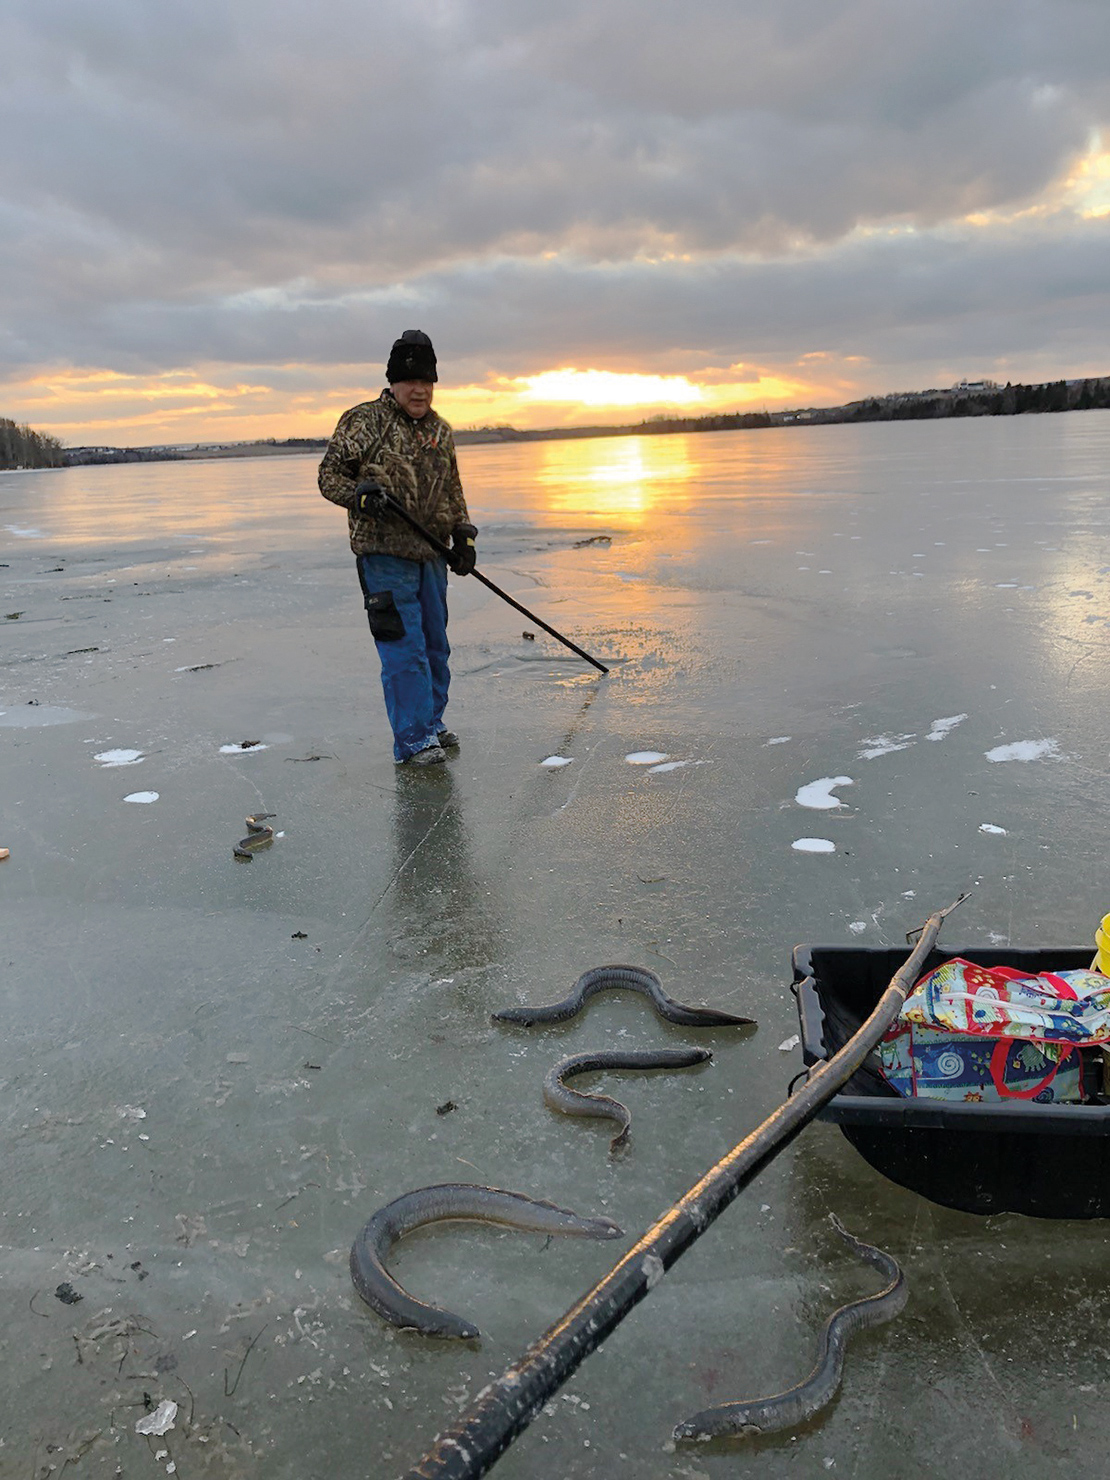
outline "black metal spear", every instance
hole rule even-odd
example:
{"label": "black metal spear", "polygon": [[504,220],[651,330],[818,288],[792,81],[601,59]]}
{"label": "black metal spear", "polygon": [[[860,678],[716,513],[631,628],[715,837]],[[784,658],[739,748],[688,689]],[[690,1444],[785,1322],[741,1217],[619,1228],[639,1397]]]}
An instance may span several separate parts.
{"label": "black metal spear", "polygon": [[[469,573],[503,600],[598,670],[604,675],[610,670],[603,664],[518,602],[478,570],[474,569]],[[385,507],[397,515],[451,564],[452,553],[448,545],[436,537],[421,524],[395,499],[383,489],[378,496]]]}

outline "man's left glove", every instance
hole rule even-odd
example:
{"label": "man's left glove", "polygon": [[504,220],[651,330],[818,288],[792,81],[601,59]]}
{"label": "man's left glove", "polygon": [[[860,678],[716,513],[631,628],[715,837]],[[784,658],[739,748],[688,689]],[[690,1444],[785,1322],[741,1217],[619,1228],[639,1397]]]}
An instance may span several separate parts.
{"label": "man's left glove", "polygon": [[386,500],[386,490],[374,479],[366,479],[358,484],[355,490],[355,508],[360,515],[371,518],[379,516],[385,512],[388,506]]}
{"label": "man's left glove", "polygon": [[458,575],[468,575],[473,572],[476,562],[475,540],[479,531],[472,525],[463,523],[453,529],[450,562],[451,569]]}

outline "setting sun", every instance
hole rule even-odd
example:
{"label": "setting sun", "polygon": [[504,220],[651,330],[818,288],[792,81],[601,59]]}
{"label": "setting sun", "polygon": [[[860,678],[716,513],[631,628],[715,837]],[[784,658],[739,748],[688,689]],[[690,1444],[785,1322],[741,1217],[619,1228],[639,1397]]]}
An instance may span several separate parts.
{"label": "setting sun", "polygon": [[703,389],[685,377],[566,368],[521,378],[515,383],[524,400],[548,403],[573,403],[586,406],[631,407],[672,405],[681,406],[701,403],[705,397]]}

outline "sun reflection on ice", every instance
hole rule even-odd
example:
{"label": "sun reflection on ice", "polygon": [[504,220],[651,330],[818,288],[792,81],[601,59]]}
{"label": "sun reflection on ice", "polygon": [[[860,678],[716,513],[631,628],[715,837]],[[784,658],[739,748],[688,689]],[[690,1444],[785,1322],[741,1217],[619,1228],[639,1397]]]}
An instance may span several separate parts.
{"label": "sun reflection on ice", "polygon": [[665,498],[670,505],[683,497],[683,488],[695,475],[683,437],[634,437],[584,440],[546,444],[536,478],[546,491],[545,503],[552,511],[596,514],[601,516],[644,515]]}

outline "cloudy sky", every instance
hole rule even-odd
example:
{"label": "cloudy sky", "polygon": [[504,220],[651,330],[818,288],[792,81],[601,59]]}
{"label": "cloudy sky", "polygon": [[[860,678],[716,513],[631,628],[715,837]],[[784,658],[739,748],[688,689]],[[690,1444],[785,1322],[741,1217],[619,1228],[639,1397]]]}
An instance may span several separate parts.
{"label": "cloudy sky", "polygon": [[406,327],[429,331],[441,360],[437,405],[457,426],[593,424],[667,413],[814,405],[980,377],[1029,381],[1110,371],[1110,2],[1102,0],[420,0],[5,0],[0,13],[0,412],[79,444],[327,435],[343,408],[378,391],[389,343]]}

